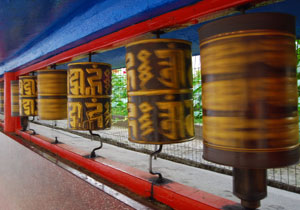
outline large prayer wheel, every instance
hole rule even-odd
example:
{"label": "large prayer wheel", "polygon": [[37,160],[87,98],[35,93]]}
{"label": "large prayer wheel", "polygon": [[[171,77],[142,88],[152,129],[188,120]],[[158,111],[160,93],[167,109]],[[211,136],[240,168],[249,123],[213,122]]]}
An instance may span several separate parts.
{"label": "large prayer wheel", "polygon": [[21,115],[19,113],[19,80],[12,80],[11,83],[11,116],[15,116],[14,117]]}
{"label": "large prayer wheel", "polygon": [[99,130],[106,129],[111,127],[111,65],[106,63],[86,62],[81,63],[72,63],[68,65],[68,128],[76,130]]}
{"label": "large prayer wheel", "polygon": [[298,101],[296,69],[295,40],[295,18],[289,15],[277,13],[254,13],[230,17],[206,24],[199,29],[202,78],[203,128],[204,152],[203,158],[210,161],[234,167],[234,193],[242,199],[242,204],[248,208],[256,208],[258,203],[252,202],[263,198],[266,194],[266,168],[281,167],[296,163],[299,159],[298,126],[298,114],[297,105]]}
{"label": "large prayer wheel", "polygon": [[131,43],[126,46],[126,57],[128,101],[128,112],[129,140],[133,142],[147,144],[168,144],[188,141],[194,139],[194,129],[192,77],[191,54],[191,43],[183,40],[169,39],[150,39]]}
{"label": "large prayer wheel", "polygon": [[37,78],[36,76],[20,76],[19,79],[19,100],[20,116],[36,116],[37,114],[37,86],[36,82]]}
{"label": "large prayer wheel", "polygon": [[0,82],[0,113],[4,113],[4,82]]}
{"label": "large prayer wheel", "polygon": [[67,70],[48,69],[46,70],[41,70],[37,72],[38,99],[38,115],[41,120],[61,120],[67,118]]}

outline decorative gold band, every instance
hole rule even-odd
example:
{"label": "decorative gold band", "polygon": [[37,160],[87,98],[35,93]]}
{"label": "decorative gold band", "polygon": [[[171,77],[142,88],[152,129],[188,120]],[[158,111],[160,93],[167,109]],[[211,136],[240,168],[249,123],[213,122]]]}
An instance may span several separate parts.
{"label": "decorative gold band", "polygon": [[137,91],[128,91],[128,96],[137,96],[152,95],[156,95],[173,94],[178,94],[191,93],[194,91],[191,89],[181,89],[179,90],[149,90],[143,91],[145,90]]}
{"label": "decorative gold band", "polygon": [[111,67],[111,64],[99,62],[79,62],[77,63],[72,63],[68,64],[68,68],[69,67],[76,65],[94,65],[92,64],[101,65],[105,65]]}
{"label": "decorative gold band", "polygon": [[109,98],[112,96],[108,95],[99,95],[101,96],[97,95],[94,96],[90,95],[68,95],[68,98]]}
{"label": "decorative gold band", "polygon": [[273,30],[248,30],[244,31],[237,31],[226,33],[218,34],[214,36],[207,38],[200,42],[200,47],[206,44],[217,41],[230,38],[244,37],[249,36],[260,36],[265,35],[285,36],[293,38],[295,38],[295,35],[289,33],[281,32]]}
{"label": "decorative gold band", "polygon": [[216,149],[220,149],[226,151],[243,152],[274,152],[287,151],[292,150],[298,147],[299,147],[300,144],[299,143],[295,145],[289,147],[279,148],[260,149],[256,148],[254,149],[240,148],[236,148],[220,146],[215,145],[211,144],[208,143],[204,141],[203,143],[208,147],[210,147]]}
{"label": "decorative gold band", "polygon": [[174,42],[175,43],[182,43],[186,44],[191,45],[191,42],[185,40],[175,39],[163,39],[159,38],[161,39],[149,39],[136,41],[128,44],[125,46],[127,47],[140,44],[151,43],[159,43],[166,42],[170,43]]}

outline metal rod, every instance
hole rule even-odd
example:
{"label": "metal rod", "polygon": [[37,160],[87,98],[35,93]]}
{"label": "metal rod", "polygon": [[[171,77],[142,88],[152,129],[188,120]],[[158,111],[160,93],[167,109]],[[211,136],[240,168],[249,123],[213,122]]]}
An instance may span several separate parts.
{"label": "metal rod", "polygon": [[[155,145],[154,150],[157,150],[158,149],[158,145]],[[158,159],[157,158],[157,155],[154,155],[154,160]]]}
{"label": "metal rod", "polygon": [[153,156],[155,156],[162,151],[163,146],[162,144],[160,145],[159,146],[158,150],[157,150],[154,152],[150,154],[149,163],[149,173],[153,175],[158,175],[158,177],[157,182],[160,183],[163,181],[163,177],[162,177],[161,173],[155,172],[152,171],[152,160]]}
{"label": "metal rod", "polygon": [[96,155],[95,151],[101,149],[103,147],[103,143],[101,138],[99,134],[93,133],[90,129],[89,131],[90,135],[99,137],[100,145],[100,146],[93,149],[90,155],[90,158],[95,158],[96,156]]}
{"label": "metal rod", "polygon": [[92,52],[89,52],[88,61],[91,62],[92,60]]}
{"label": "metal rod", "polygon": [[[56,126],[56,120],[53,120],[52,129],[52,133],[54,133],[54,130]],[[55,138],[55,142],[54,140],[53,144],[58,144],[59,143],[58,138],[57,136],[53,137]]]}
{"label": "metal rod", "polygon": [[250,9],[253,5],[250,3],[242,5],[238,7],[237,6],[237,10],[242,14],[245,14],[246,12],[246,10]]}
{"label": "metal rod", "polygon": [[26,116],[22,116],[20,117],[21,123],[22,131],[26,131],[28,126],[28,117]]}
{"label": "metal rod", "polygon": [[161,30],[157,30],[153,32],[152,33],[156,35],[156,38],[160,38],[160,35],[165,33],[165,32]]}
{"label": "metal rod", "polygon": [[233,192],[237,197],[241,199],[241,205],[246,209],[257,209],[260,205],[260,200],[261,200],[267,196],[267,173],[266,169],[255,169],[239,168],[235,168],[234,166],[233,171]]}

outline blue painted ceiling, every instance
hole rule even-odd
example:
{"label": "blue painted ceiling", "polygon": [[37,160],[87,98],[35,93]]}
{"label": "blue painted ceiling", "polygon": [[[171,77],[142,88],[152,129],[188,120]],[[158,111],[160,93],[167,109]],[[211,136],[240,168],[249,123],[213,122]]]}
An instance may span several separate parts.
{"label": "blue painted ceiling", "polygon": [[[170,11],[198,2],[200,0],[87,0],[0,0],[0,75],[6,71],[16,70],[82,44],[90,41],[96,38],[106,35],[135,23],[137,23]],[[300,37],[300,0],[287,0],[282,2],[276,3],[247,11],[248,12],[281,12],[291,14],[297,16],[297,36]],[[198,24],[187,28],[175,31],[162,35],[163,38],[176,38],[188,40],[193,42],[193,54],[199,54],[197,29],[203,24]],[[124,60],[125,48],[119,48],[99,54],[93,56],[93,60],[111,63],[115,68],[124,66]]]}

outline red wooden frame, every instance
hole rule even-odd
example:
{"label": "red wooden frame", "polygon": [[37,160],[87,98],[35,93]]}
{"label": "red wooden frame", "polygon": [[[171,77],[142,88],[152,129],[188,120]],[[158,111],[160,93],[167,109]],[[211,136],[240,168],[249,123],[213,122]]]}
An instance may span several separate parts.
{"label": "red wooden frame", "polygon": [[[152,185],[152,180],[155,176],[131,167],[103,158],[88,159],[84,157],[88,152],[82,151],[65,144],[53,144],[54,140],[40,135],[29,135],[32,133],[17,130],[16,133],[27,140],[55,154],[56,155],[96,174],[112,183],[119,185],[143,197],[150,198]],[[190,210],[219,210],[224,209],[229,206],[234,206],[238,205],[237,203],[191,187],[189,187],[172,181],[168,183],[157,185],[153,185],[153,198],[158,201],[163,203],[175,209]]]}
{"label": "red wooden frame", "polygon": [[264,1],[262,0],[204,0],[195,4],[170,12],[164,14],[154,18],[128,27],[120,30],[111,34],[105,36],[94,40],[90,42],[66,51],[47,59],[32,65],[16,72],[17,76],[29,73],[29,72],[37,70],[44,68],[53,64],[61,63],[71,61],[75,57],[94,51],[101,50],[112,49],[110,48],[120,47],[125,41],[149,32],[157,30],[163,28],[178,26],[185,24],[193,24],[198,23],[198,19],[206,16],[210,14],[218,13],[229,9],[235,7],[249,3],[256,3]]}

